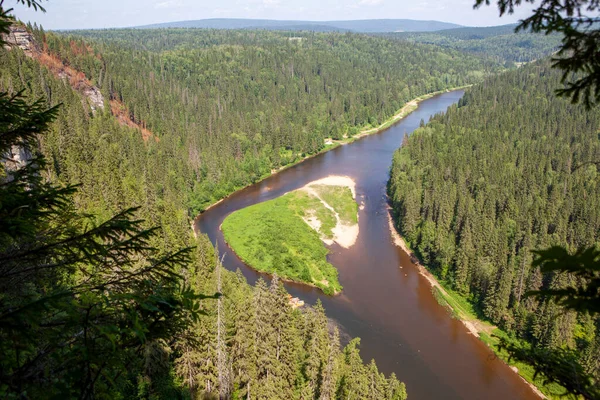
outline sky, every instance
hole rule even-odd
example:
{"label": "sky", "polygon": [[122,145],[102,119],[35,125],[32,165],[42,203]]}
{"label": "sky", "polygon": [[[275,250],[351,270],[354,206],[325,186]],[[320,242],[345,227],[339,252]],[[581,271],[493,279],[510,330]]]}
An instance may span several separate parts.
{"label": "sky", "polygon": [[126,27],[165,22],[214,18],[239,18],[293,20],[343,20],[391,18],[444,21],[469,26],[489,26],[513,23],[526,16],[531,7],[522,6],[512,15],[499,18],[496,5],[484,6],[477,10],[473,10],[474,0],[272,0],[66,0],[41,0],[48,13],[36,12],[12,0],[5,0],[4,6],[14,7],[14,13],[20,20],[41,23],[45,29],[61,29]]}

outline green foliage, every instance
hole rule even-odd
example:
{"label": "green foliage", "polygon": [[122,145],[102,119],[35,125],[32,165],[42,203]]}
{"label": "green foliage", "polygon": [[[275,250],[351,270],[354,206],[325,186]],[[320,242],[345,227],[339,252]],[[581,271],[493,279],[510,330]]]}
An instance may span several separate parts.
{"label": "green foliage", "polygon": [[354,224],[358,223],[358,206],[352,195],[351,189],[347,187],[334,186],[328,185],[313,185],[312,187],[323,200],[337,212],[342,222],[348,224]]}
{"label": "green foliage", "polygon": [[538,372],[532,362],[525,360],[520,360],[511,353],[503,344],[509,341],[518,345],[520,349],[531,347],[523,340],[518,341],[510,338],[508,334],[499,329],[495,329],[491,335],[484,332],[480,333],[480,339],[494,350],[495,354],[511,366],[517,368],[519,373],[524,379],[533,384],[545,395],[551,399],[572,399],[577,398],[574,394],[569,395],[565,387],[553,381],[548,381],[544,376]]}
{"label": "green foliage", "polygon": [[[329,334],[323,309],[301,313],[290,308],[287,295],[279,283],[251,288],[240,274],[230,274],[218,267],[213,249],[207,237],[191,238],[187,193],[207,204],[253,179],[238,174],[240,165],[257,170],[255,178],[269,172],[278,156],[290,163],[299,158],[296,148],[272,142],[267,114],[260,116],[258,103],[248,106],[247,114],[256,109],[266,135],[250,129],[230,129],[233,119],[204,121],[188,119],[183,100],[170,85],[187,85],[183,77],[167,71],[152,90],[157,94],[152,100],[168,121],[162,128],[148,125],[161,140],[145,142],[139,130],[120,125],[107,109],[91,113],[85,97],[36,61],[17,50],[0,49],[0,108],[3,158],[21,154],[29,161],[24,164],[3,159],[0,210],[0,327],[0,397],[42,397],[167,398],[230,397],[297,398],[305,391],[331,399],[348,374],[340,355],[339,335]],[[33,35],[53,48],[64,45],[60,55],[74,67],[91,70],[84,65],[100,66],[100,73],[89,77],[105,91],[105,99],[114,98],[121,70],[108,74],[101,58],[129,55],[127,48],[105,46],[103,54],[39,30]],[[215,69],[227,67],[228,50],[215,46],[213,53],[219,57],[206,62]],[[321,210],[321,216],[331,228],[336,220],[329,210]],[[199,123],[214,124],[213,139],[207,138]],[[204,301],[197,293],[217,293],[225,294],[217,300]],[[126,102],[135,121],[139,122],[137,104]],[[393,379],[394,393],[402,393],[403,385]],[[202,100],[206,111],[215,97]],[[205,94],[220,97],[215,86]],[[219,160],[233,154],[224,168]],[[29,102],[25,95],[47,101]],[[235,144],[235,153],[228,153],[230,141]],[[318,242],[324,259],[327,250]],[[238,94],[252,92],[240,87]]]}
{"label": "green foliage", "polygon": [[546,349],[532,347],[528,344],[503,336],[497,345],[501,350],[505,350],[505,356],[510,361],[518,360],[525,363],[534,380],[538,380],[549,388],[561,386],[554,391],[555,397],[563,397],[568,394],[582,396],[586,399],[600,399],[600,391],[596,382],[578,360],[581,356],[579,352],[568,348]]}
{"label": "green foliage", "polygon": [[[203,298],[186,285],[175,270],[188,264],[190,248],[161,254],[149,244],[157,229],[144,229],[141,221],[134,218],[135,209],[127,209],[98,224],[91,218],[78,212],[73,206],[73,198],[76,192],[74,186],[59,186],[42,178],[46,165],[43,155],[38,154],[38,142],[49,130],[59,111],[56,107],[46,109],[42,100],[30,103],[19,93],[12,95],[3,91],[0,96],[0,215],[2,221],[0,235],[0,396],[6,398],[88,398],[117,395],[128,380],[123,372],[133,365],[139,366],[141,352],[154,344],[176,338],[200,315],[198,300]],[[146,376],[158,378],[164,371],[147,371]]]}
{"label": "green foliage", "polygon": [[[269,286],[261,278],[254,287],[247,284],[241,273],[218,272],[218,267],[203,279],[201,286],[205,291],[214,288],[220,280],[223,296],[219,299],[223,302],[221,317],[224,321],[225,345],[222,349],[227,356],[227,378],[231,385],[231,391],[225,394],[224,398],[299,399],[360,399],[362,394],[372,390],[378,393],[377,399],[406,399],[405,386],[392,375],[387,379],[377,371],[377,366],[373,363],[367,368],[360,357],[357,340],[351,341],[345,349],[341,348],[338,329],[328,320],[320,302],[313,306],[294,310],[289,303],[289,296],[276,275]],[[217,397],[217,358],[218,348],[211,346],[192,346],[181,343],[175,351],[177,370],[193,393],[208,398]],[[201,327],[217,327],[219,316],[218,307],[212,302],[207,304],[206,312],[189,332],[202,343],[211,343],[211,332]]]}
{"label": "green foliage", "polygon": [[417,43],[433,44],[441,47],[460,51],[490,59],[507,66],[518,65],[547,57],[558,49],[561,41],[560,35],[555,34],[551,35],[536,34],[528,32],[514,32],[516,25],[506,25],[497,27],[473,28],[460,28],[431,32],[406,32],[387,34],[383,36],[406,40]]}
{"label": "green foliage", "polygon": [[[598,299],[597,270],[587,268],[596,264],[599,220],[600,188],[597,165],[589,162],[598,159],[600,152],[598,137],[600,115],[556,98],[551,93],[562,77],[546,61],[492,78],[468,91],[458,105],[413,133],[394,157],[389,188],[398,226],[433,272],[447,281],[454,289],[472,300],[482,316],[541,351],[570,349],[582,360],[584,353],[597,360],[600,356],[596,342],[600,323],[597,317],[579,311],[595,308]],[[600,376],[596,362],[587,363],[581,367],[596,384]],[[585,326],[586,334],[577,336],[578,326]],[[532,250],[536,250],[537,261],[532,264]],[[524,296],[529,291],[541,294],[535,297]],[[548,295],[558,295],[559,305]]]}
{"label": "green foliage", "polygon": [[[553,60],[553,66],[563,71],[561,82],[565,88],[558,89],[557,93],[561,96],[569,96],[574,104],[581,100],[588,110],[600,101],[600,35],[598,12],[600,9],[600,0],[560,0],[558,1],[543,1],[533,9],[532,14],[518,23],[516,31],[529,30],[536,32],[542,32],[547,35],[557,33],[562,37],[562,43],[556,57]],[[505,14],[512,14],[517,6],[521,5],[521,0],[496,0],[501,16]],[[484,4],[489,5],[491,0],[475,0],[475,8]]]}
{"label": "green foliage", "polygon": [[301,40],[289,41],[289,35],[280,32],[171,29],[167,30],[127,30],[83,31],[44,35],[49,51],[84,74],[100,88],[106,99],[120,99],[127,107],[132,120],[142,123],[161,140],[152,144],[158,179],[171,178],[164,185],[188,196],[187,205],[196,213],[234,191],[269,174],[273,169],[296,162],[304,156],[317,153],[324,148],[325,138],[341,138],[350,131],[381,124],[411,99],[429,93],[480,81],[485,75],[500,69],[497,63],[483,62],[479,58],[427,45],[418,45],[362,35],[331,33],[297,33]]}
{"label": "green foliage", "polygon": [[[341,291],[342,287],[339,283],[337,270],[326,260],[328,251],[322,242],[319,233],[310,227],[302,218],[310,213],[316,216],[322,223],[319,231],[327,238],[336,223],[333,213],[316,198],[302,191],[295,191],[275,199],[248,207],[233,213],[224,220],[222,228],[225,239],[241,259],[254,268],[271,274],[275,273],[281,277],[319,286],[326,293],[331,294]],[[338,205],[348,208],[347,203],[355,203],[348,189],[345,198],[334,194],[332,198],[339,201]]]}
{"label": "green foliage", "polygon": [[537,258],[533,261],[533,266],[540,266],[543,273],[552,273],[569,274],[578,284],[562,288],[552,288],[540,291],[531,291],[528,295],[547,296],[553,298],[556,302],[566,308],[581,312],[588,312],[592,314],[600,314],[600,251],[594,247],[578,249],[574,254],[570,254],[565,248],[555,246],[548,249],[536,251]]}

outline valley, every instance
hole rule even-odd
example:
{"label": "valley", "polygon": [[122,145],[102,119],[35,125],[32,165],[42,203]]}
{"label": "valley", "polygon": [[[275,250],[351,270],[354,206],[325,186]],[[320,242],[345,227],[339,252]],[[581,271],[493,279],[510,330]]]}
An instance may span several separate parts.
{"label": "valley", "polygon": [[[582,91],[584,106],[556,96],[555,90],[568,83],[552,64],[562,43],[559,35],[514,31],[514,26],[476,28],[441,22],[399,19],[306,21],[219,18],[168,23],[136,28],[50,31],[37,24],[15,23],[0,3],[0,109],[3,120],[0,126],[0,397],[46,398],[315,399],[513,399],[560,398],[566,391],[595,399],[600,369],[600,321],[594,311],[595,272],[562,266],[596,264],[599,228],[598,113],[590,104],[590,92]],[[33,0],[19,6],[42,8]]]}

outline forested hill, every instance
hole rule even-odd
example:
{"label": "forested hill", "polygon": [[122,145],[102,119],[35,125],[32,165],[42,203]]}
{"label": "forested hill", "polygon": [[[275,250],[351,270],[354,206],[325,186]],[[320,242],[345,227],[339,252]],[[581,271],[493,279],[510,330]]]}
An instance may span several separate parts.
{"label": "forested hill", "polygon": [[426,21],[403,19],[383,19],[336,21],[316,21],[249,19],[237,19],[217,18],[210,19],[170,22],[142,26],[137,28],[197,28],[220,29],[250,29],[283,30],[328,31],[380,32],[421,31],[433,31],[460,27],[460,25],[438,21]]}
{"label": "forested hill", "polygon": [[324,149],[326,138],[340,139],[345,135],[354,135],[362,128],[380,125],[408,101],[420,95],[479,81],[489,73],[498,70],[497,66],[454,51],[444,51],[432,45],[418,45],[355,34],[303,34],[291,39],[288,34],[273,32],[198,30],[119,30],[74,32],[69,35],[45,34],[43,39],[50,53],[84,74],[100,88],[105,97],[124,103],[131,120],[147,128],[160,141],[148,145],[153,159],[159,163],[153,184],[159,184],[183,197],[189,197],[189,207],[196,212],[245,185],[255,181],[277,168]]}
{"label": "forested hill", "polygon": [[598,243],[600,231],[600,174],[596,163],[600,158],[600,112],[575,105],[553,95],[560,82],[560,73],[550,68],[550,62],[542,62],[491,78],[469,90],[459,103],[412,134],[394,157],[389,186],[390,195],[397,222],[402,234],[430,269],[450,286],[471,300],[485,317],[504,330],[541,348],[573,347],[578,351],[578,359],[598,383],[600,376],[600,320],[561,309],[552,302],[544,302],[524,297],[525,292],[545,288],[560,288],[572,278],[564,274],[542,275],[538,267],[532,267],[532,250],[548,248],[552,245],[564,246],[571,251]]}
{"label": "forested hill", "polygon": [[[39,132],[30,142],[14,141],[15,147],[28,145],[36,161],[18,172],[6,170],[4,159],[0,166],[2,217],[0,287],[0,398],[108,398],[145,399],[250,398],[273,399],[365,398],[406,399],[405,387],[395,376],[383,377],[374,361],[366,366],[360,356],[358,338],[342,347],[339,332],[329,324],[321,304],[303,310],[293,309],[281,281],[274,279],[269,286],[261,279],[254,288],[241,276],[218,267],[218,257],[206,236],[192,237],[186,192],[207,178],[198,172],[204,167],[199,155],[219,148],[202,149],[191,135],[208,135],[206,143],[216,139],[215,131],[193,130],[189,136],[175,136],[193,126],[185,124],[189,118],[173,105],[177,99],[193,96],[181,88],[170,96],[175,84],[166,71],[155,74],[142,69],[122,81],[140,76],[150,81],[162,81],[162,87],[137,85],[141,97],[144,89],[156,91],[150,101],[160,103],[166,122],[174,124],[174,131],[155,129],[160,138],[145,137],[136,115],[120,108],[113,116],[110,108],[126,106],[109,100],[116,70],[100,68],[100,75],[87,80],[75,67],[87,63],[104,65],[105,55],[82,43],[36,33],[37,43],[24,45],[28,50],[0,48],[0,101],[7,122],[3,132]],[[17,113],[44,111],[51,105],[59,105],[55,118],[15,119]],[[105,107],[87,101],[94,83],[103,84]],[[73,65],[67,66],[46,50],[48,45],[61,50],[65,61],[73,56]],[[211,61],[225,64],[234,61],[232,47]],[[151,61],[160,63],[161,57],[137,52]],[[200,297],[218,292],[223,294],[219,299]],[[227,96],[226,86],[221,86],[217,96]],[[14,233],[15,221],[25,228]],[[140,207],[130,213],[119,214],[130,207]],[[241,96],[241,86],[230,94]],[[21,40],[31,40],[22,30]],[[69,184],[80,184],[76,193]],[[44,102],[28,106],[40,97]],[[21,90],[24,98],[12,97]],[[132,58],[126,71],[133,71]],[[35,131],[49,123],[48,130]],[[25,206],[14,198],[28,200]],[[127,52],[115,49],[116,54],[123,55]],[[15,179],[4,180],[10,172]]]}
{"label": "forested hill", "polygon": [[[32,37],[21,26],[19,37],[26,49],[0,47],[0,90],[4,103],[20,90],[27,105],[40,97],[44,101],[34,108],[23,104],[8,111],[29,112],[60,104],[32,152],[42,156],[30,177],[60,187],[80,185],[52,211],[43,210],[35,223],[26,223],[26,234],[3,241],[3,257],[15,247],[20,249],[72,235],[85,239],[89,230],[122,226],[127,215],[142,229],[158,228],[142,234],[144,248],[137,252],[126,235],[101,236],[100,241],[125,240],[127,245],[106,250],[99,242],[92,251],[103,253],[90,264],[87,246],[81,263],[71,250],[56,255],[63,262],[48,266],[47,259],[15,263],[23,279],[1,279],[0,317],[11,322],[0,326],[0,396],[56,397],[151,398],[185,398],[205,396],[272,398],[406,398],[404,387],[394,376],[382,377],[375,363],[363,365],[356,340],[342,348],[335,330],[329,330],[322,307],[300,311],[292,309],[281,283],[248,285],[243,277],[215,267],[217,258],[207,237],[192,238],[190,223],[193,212],[285,164],[324,148],[324,137],[341,137],[385,120],[410,99],[421,94],[481,80],[492,68],[477,59],[429,46],[398,45],[395,41],[354,35],[312,34],[291,40],[281,33],[221,31],[106,31],[87,33],[87,38],[57,35],[34,29]],[[151,264],[141,281],[119,280],[112,286],[115,264],[105,261],[112,250],[136,272],[139,265]],[[164,267],[165,257],[190,245],[191,253]],[[180,312],[157,324],[152,318],[173,304]],[[194,302],[190,295],[222,292],[224,297]],[[91,281],[96,286],[84,296],[71,295]],[[140,207],[114,222],[109,218],[131,207]],[[33,185],[27,181],[15,190],[19,193]],[[52,236],[60,227],[65,236]],[[69,293],[69,301],[55,300]],[[10,217],[20,220],[21,210]]]}
{"label": "forested hill", "polygon": [[405,40],[416,43],[434,44],[445,48],[457,50],[506,63],[508,67],[514,63],[523,63],[544,58],[557,50],[561,42],[561,37],[555,34],[551,35],[537,34],[526,32],[514,32],[516,25],[505,25],[490,27],[464,27],[433,32],[408,32],[384,34],[384,36]]}

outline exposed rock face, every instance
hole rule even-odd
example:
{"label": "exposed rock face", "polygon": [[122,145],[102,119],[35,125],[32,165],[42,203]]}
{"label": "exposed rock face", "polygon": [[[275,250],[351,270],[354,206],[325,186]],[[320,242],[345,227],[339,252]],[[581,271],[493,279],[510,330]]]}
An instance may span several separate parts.
{"label": "exposed rock face", "polygon": [[36,44],[32,35],[28,32],[26,27],[22,25],[13,25],[10,29],[10,33],[4,38],[9,48],[14,47],[18,47],[22,49],[27,55],[31,57],[34,52],[39,52],[39,49]]}
{"label": "exposed rock face", "polygon": [[83,89],[83,94],[88,98],[92,112],[94,112],[98,109],[104,109],[104,100],[103,96],[98,88],[94,86],[91,86]]}
{"label": "exposed rock face", "polygon": [[8,153],[0,157],[0,161],[4,166],[8,176],[4,179],[9,181],[12,180],[12,172],[20,169],[24,167],[32,158],[31,153],[27,150],[19,146],[12,146]]}
{"label": "exposed rock face", "polygon": [[89,102],[90,108],[93,113],[98,109],[104,109],[104,99],[99,89],[91,84],[84,74],[63,63],[59,58],[51,54],[42,51],[35,41],[34,37],[28,32],[26,26],[15,24],[10,27],[10,33],[4,36],[9,48],[17,47],[23,50],[26,55],[35,59],[52,71],[56,76],[66,81],[76,90],[86,96]]}
{"label": "exposed rock face", "polygon": [[[8,49],[17,48],[22,49],[27,56],[32,58],[47,68],[57,77],[64,81],[77,91],[86,97],[91,110],[93,114],[99,109],[104,110],[104,98],[100,90],[89,81],[83,72],[77,70],[63,62],[60,58],[44,49],[37,44],[33,36],[24,25],[15,24],[10,27],[10,33],[4,36]],[[110,111],[117,119],[122,124],[141,131],[142,136],[145,142],[152,139],[158,142],[159,138],[150,131],[143,122],[133,120],[125,104],[113,98],[110,102]],[[89,46],[86,51],[93,51]]]}

